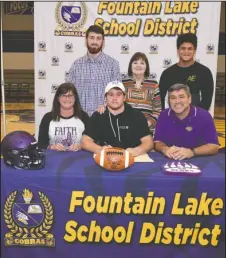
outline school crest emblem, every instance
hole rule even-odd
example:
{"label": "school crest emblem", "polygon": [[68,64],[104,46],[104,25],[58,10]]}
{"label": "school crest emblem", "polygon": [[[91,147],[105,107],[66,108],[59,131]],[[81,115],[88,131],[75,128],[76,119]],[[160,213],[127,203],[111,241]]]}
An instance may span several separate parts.
{"label": "school crest emblem", "polygon": [[4,241],[5,246],[40,246],[55,247],[55,240],[54,236],[50,232],[53,225],[53,217],[54,217],[52,205],[47,196],[40,191],[35,197],[29,189],[24,189],[22,194],[18,196],[18,191],[12,192],[7,198],[4,207],[4,217],[5,223],[9,230],[9,232],[5,234]]}
{"label": "school crest emblem", "polygon": [[55,12],[55,16],[57,25],[55,32],[54,31],[55,36],[76,36],[80,37],[85,36],[85,33],[86,29],[82,27],[84,27],[86,23],[88,14],[87,12],[87,8],[85,3],[81,1],[79,2],[73,1],[75,2],[58,2],[56,6]]}

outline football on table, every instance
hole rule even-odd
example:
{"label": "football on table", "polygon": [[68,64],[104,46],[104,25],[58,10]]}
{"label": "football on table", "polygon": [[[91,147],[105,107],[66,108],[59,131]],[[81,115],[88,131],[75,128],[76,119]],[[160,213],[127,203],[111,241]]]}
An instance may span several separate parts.
{"label": "football on table", "polygon": [[134,158],[130,152],[126,150],[119,148],[105,148],[99,153],[94,155],[95,162],[100,166],[106,169],[106,170],[115,171],[119,171],[129,167],[133,165],[134,163]]}

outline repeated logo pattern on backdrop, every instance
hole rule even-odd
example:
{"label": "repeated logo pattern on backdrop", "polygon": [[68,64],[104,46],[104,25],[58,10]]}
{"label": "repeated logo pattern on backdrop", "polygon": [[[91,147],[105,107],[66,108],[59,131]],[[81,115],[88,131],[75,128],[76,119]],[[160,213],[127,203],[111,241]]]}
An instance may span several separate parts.
{"label": "repeated logo pattern on backdrop", "polygon": [[[150,65],[151,78],[159,81],[162,71],[178,61],[177,57],[176,40],[178,34],[189,32],[196,33],[198,37],[198,44],[196,60],[204,64],[210,68],[215,79],[216,77],[217,59],[217,54],[216,46],[218,46],[220,13],[220,2],[200,2],[196,1],[188,2],[184,1],[180,2],[148,2],[144,1],[132,2],[101,2],[35,2],[35,85],[35,111],[36,137],[38,134],[38,128],[41,120],[44,114],[51,110],[53,97],[58,85],[64,82],[73,61],[78,58],[86,54],[85,37],[85,33],[90,25],[95,24],[102,26],[105,32],[106,37],[104,52],[110,55],[119,61],[122,77],[126,77],[126,73],[131,56],[136,52],[143,52],[147,55]],[[210,111],[213,115],[213,103]]]}

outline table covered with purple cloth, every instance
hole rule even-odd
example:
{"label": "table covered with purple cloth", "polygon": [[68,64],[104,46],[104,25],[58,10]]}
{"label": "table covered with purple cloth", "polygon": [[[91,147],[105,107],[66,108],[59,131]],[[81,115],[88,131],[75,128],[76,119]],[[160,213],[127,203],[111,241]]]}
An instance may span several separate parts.
{"label": "table covered with purple cloth", "polygon": [[198,157],[185,161],[199,167],[202,172],[197,176],[166,174],[162,169],[165,164],[170,164],[170,160],[158,153],[150,152],[149,155],[154,162],[148,163],[136,163],[131,167],[119,172],[110,172],[98,166],[95,162],[91,153],[85,151],[71,152],[65,152],[45,151],[46,163],[44,168],[39,170],[20,170],[9,167],[1,159],[1,257],[8,258],[116,258],[225,258],[225,214],[224,210],[225,190],[225,153],[220,153],[214,156]]}

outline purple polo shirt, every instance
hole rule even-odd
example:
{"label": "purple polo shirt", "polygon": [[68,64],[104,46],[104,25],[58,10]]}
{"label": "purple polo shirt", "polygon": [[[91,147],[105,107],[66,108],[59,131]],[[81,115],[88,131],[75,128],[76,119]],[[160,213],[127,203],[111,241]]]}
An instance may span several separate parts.
{"label": "purple polo shirt", "polygon": [[192,149],[199,146],[210,143],[219,145],[218,140],[216,129],[212,118],[209,112],[199,107],[191,106],[190,111],[187,117],[182,120],[176,117],[175,113],[170,109],[166,109],[161,112],[156,125],[155,133],[154,138],[154,142],[159,141],[163,142],[168,146],[175,146],[188,148]]}

